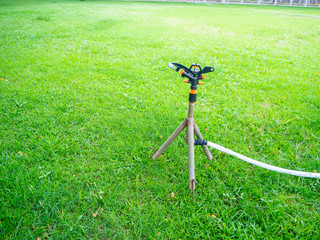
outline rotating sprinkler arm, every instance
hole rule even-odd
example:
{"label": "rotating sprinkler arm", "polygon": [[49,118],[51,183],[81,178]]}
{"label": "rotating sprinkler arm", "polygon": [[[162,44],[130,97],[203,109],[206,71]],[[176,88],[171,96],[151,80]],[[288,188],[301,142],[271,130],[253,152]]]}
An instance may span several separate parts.
{"label": "rotating sprinkler arm", "polygon": [[[169,67],[174,70],[178,72],[179,72],[180,69],[182,69],[186,71],[191,73],[191,74],[195,76],[199,76],[206,73],[213,72],[215,68],[207,66],[202,69],[200,65],[196,64],[193,64],[188,68],[183,65],[182,64],[169,62],[168,67]],[[192,67],[195,67],[193,66],[199,67],[200,71],[193,71]]]}

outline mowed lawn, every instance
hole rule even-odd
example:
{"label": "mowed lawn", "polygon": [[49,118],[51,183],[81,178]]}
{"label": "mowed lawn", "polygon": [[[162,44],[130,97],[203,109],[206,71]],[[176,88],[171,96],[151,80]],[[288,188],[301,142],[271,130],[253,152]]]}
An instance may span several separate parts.
{"label": "mowed lawn", "polygon": [[203,85],[199,86],[195,112],[195,119],[205,139],[217,143],[247,156],[272,165],[301,171],[320,172],[320,9],[292,7],[221,5],[202,5],[182,3],[147,2],[75,1],[50,0],[46,1],[18,1],[0,0],[0,239],[320,239],[320,181],[276,173],[256,167],[213,149],[213,161],[208,161],[200,148],[196,148],[195,157],[197,182],[194,203],[188,185],[188,149],[181,134],[157,161],[149,159],[153,152],[148,146],[159,148],[187,115],[189,85],[184,83],[179,75],[167,67],[168,62],[177,62],[188,66],[194,63],[216,67],[215,71],[207,75]]}

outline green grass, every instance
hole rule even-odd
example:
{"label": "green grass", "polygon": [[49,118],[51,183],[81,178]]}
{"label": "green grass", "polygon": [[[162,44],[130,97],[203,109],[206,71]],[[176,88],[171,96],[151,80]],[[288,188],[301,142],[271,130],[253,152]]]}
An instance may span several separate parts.
{"label": "green grass", "polygon": [[230,156],[213,151],[214,160],[209,162],[200,149],[196,148],[196,202],[192,202],[192,195],[188,187],[188,160],[187,147],[181,135],[157,161],[147,158],[153,153],[147,146],[159,147],[187,114],[188,85],[165,65],[170,61],[189,65],[195,62],[216,67],[216,71],[208,75],[200,87],[195,112],[195,119],[205,138],[263,162],[290,169],[320,172],[320,73],[319,66],[320,44],[320,9],[278,7],[218,5],[211,6],[173,3],[86,1],[1,1],[0,7],[0,239],[245,239],[320,239],[320,180],[278,174],[242,162]]}

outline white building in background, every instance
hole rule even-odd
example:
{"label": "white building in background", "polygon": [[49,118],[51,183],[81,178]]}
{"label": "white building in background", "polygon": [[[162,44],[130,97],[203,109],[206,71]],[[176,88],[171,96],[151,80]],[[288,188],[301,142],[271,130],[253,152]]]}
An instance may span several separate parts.
{"label": "white building in background", "polygon": [[228,4],[254,4],[273,5],[294,6],[316,7],[320,7],[320,0],[184,0],[184,2],[201,3],[211,4],[215,3]]}

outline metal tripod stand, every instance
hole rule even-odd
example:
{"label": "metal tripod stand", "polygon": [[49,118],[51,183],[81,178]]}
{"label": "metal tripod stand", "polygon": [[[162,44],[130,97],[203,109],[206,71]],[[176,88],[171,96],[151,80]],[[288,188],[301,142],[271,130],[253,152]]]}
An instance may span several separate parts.
{"label": "metal tripod stand", "polygon": [[[206,145],[206,141],[204,141],[200,131],[193,118],[196,99],[197,89],[197,85],[202,83],[198,81],[204,78],[203,74],[214,71],[214,67],[206,67],[202,69],[199,64],[194,64],[189,68],[177,63],[169,63],[168,66],[178,72],[179,71],[182,77],[188,77],[185,81],[187,83],[191,83],[189,95],[189,103],[188,116],[178,127],[158,150],[156,150],[152,157],[155,161],[182,131],[183,129],[187,128],[185,139],[188,145],[189,171],[189,189],[191,189],[193,193],[193,199],[194,197],[195,183],[197,183],[195,179],[194,153],[194,145],[201,145],[205,153],[208,160],[212,160],[212,156],[211,153]],[[194,134],[196,135],[197,139],[194,138]]]}

